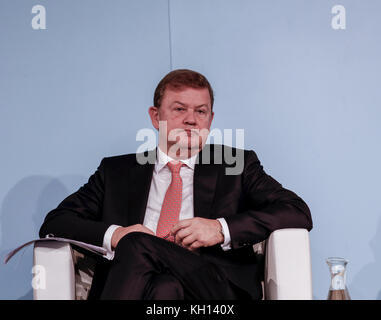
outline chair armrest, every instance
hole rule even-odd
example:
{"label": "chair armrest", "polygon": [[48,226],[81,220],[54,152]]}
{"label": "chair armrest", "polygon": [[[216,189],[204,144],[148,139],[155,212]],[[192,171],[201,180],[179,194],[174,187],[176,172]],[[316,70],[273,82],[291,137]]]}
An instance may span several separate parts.
{"label": "chair armrest", "polygon": [[33,271],[34,275],[32,285],[33,283],[33,295],[35,300],[75,300],[75,278],[74,265],[71,246],[68,243],[52,241],[48,242],[37,242],[34,246],[34,262]]}
{"label": "chair armrest", "polygon": [[289,229],[282,229],[274,231],[266,242],[265,277],[264,285],[265,299],[274,300],[312,300],[312,280],[310,250],[309,235],[307,229]]}

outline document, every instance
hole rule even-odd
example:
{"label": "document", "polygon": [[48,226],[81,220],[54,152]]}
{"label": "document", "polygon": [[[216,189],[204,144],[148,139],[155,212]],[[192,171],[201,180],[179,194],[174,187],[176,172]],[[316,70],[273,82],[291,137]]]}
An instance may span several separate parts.
{"label": "document", "polygon": [[19,251],[25,247],[35,243],[38,242],[54,241],[58,241],[72,244],[85,249],[89,251],[99,255],[104,256],[107,254],[107,250],[105,248],[82,242],[70,239],[51,236],[46,236],[48,237],[32,240],[30,241],[25,243],[11,251],[5,256],[4,261],[5,264]]}

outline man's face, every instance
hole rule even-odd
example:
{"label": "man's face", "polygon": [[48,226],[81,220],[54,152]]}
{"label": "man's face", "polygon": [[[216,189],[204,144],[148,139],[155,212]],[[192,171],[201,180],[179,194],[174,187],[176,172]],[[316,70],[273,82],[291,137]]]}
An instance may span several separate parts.
{"label": "man's face", "polygon": [[[189,88],[185,88],[180,91],[175,91],[170,89],[166,89],[162,98],[161,106],[159,108],[153,107],[149,107],[149,112],[153,126],[159,131],[159,144],[162,148],[165,141],[168,149],[163,151],[179,149],[183,150],[188,150],[192,155],[201,150],[207,138],[214,115],[211,109],[211,102],[209,92],[207,88],[199,89]],[[162,127],[159,129],[160,121],[166,122],[166,130]]]}

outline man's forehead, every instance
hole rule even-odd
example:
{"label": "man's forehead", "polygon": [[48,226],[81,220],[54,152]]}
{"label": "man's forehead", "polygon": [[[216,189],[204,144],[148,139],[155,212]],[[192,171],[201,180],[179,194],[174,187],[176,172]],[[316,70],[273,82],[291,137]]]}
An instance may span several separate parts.
{"label": "man's forehead", "polygon": [[205,104],[210,105],[210,97],[209,92],[207,88],[196,88],[186,87],[181,89],[177,89],[167,88],[164,93],[163,99],[168,99],[171,104],[176,101],[184,104],[192,104],[201,105]]}

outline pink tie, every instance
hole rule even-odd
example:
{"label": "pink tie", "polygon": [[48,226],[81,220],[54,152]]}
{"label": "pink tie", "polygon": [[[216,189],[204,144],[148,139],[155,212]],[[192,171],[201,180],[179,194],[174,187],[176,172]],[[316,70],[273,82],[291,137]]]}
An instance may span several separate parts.
{"label": "pink tie", "polygon": [[168,238],[169,241],[174,241],[174,237],[172,236],[169,237],[169,233],[172,227],[178,222],[179,218],[179,214],[181,209],[182,197],[182,180],[180,174],[180,170],[183,163],[181,162],[175,164],[168,162],[168,166],[171,171],[172,175],[171,182],[167,190],[162,206],[157,228],[156,235],[160,237]]}

